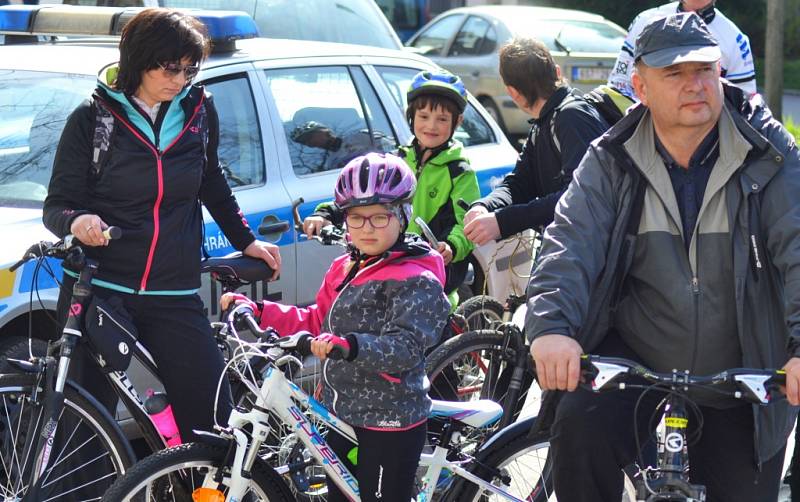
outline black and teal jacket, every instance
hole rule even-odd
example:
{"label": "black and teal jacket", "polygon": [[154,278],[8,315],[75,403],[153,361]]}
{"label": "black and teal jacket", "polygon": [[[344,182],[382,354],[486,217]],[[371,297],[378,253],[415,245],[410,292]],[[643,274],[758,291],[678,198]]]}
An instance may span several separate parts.
{"label": "black and teal jacket", "polygon": [[[82,214],[96,214],[108,224],[122,228],[122,238],[111,241],[107,247],[85,247],[86,256],[100,261],[95,283],[122,292],[144,294],[191,294],[200,287],[200,262],[202,253],[203,219],[201,204],[205,205],[234,247],[242,250],[255,240],[223,175],[217,155],[219,136],[217,114],[210,96],[199,86],[188,86],[173,101],[162,103],[155,123],[124,94],[111,88],[106,81],[109,67],[101,72],[97,88],[90,99],[78,106],[68,118],[55,155],[53,171],[43,212],[44,225],[60,238],[69,233],[72,220]],[[104,162],[98,166],[92,162],[97,133],[96,119],[99,106],[113,121]]]}

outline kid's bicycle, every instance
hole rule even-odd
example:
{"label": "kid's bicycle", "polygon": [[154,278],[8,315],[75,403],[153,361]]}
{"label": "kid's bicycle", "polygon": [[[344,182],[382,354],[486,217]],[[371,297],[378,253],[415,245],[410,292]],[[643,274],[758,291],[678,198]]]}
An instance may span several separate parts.
{"label": "kid's bicycle", "polygon": [[[234,367],[258,354],[268,363],[262,379],[251,381],[256,402],[246,409],[234,410],[227,427],[205,435],[206,442],[183,445],[157,453],[136,465],[123,477],[117,480],[104,496],[103,501],[192,501],[199,502],[244,500],[279,502],[293,500],[281,482],[280,473],[296,484],[306,483],[296,466],[285,465],[273,470],[259,455],[260,445],[268,435],[272,417],[297,431],[299,441],[305,446],[311,457],[351,500],[360,500],[357,482],[346,466],[330,449],[315,425],[320,422],[329,430],[343,435],[356,444],[354,431],[287,378],[284,370],[300,363],[298,358],[309,352],[310,335],[303,332],[284,338],[260,329],[247,304],[238,304],[230,314],[228,324],[229,335],[238,338],[237,329],[247,328],[261,339],[235,355],[229,364]],[[421,455],[417,501],[446,500],[455,502],[483,500],[487,497],[518,502],[528,499],[537,486],[547,452],[547,442],[544,436],[528,437],[533,418],[517,423],[498,434],[479,451],[468,454],[460,450],[459,435],[465,430],[491,425],[501,416],[501,407],[488,400],[468,402],[435,402],[431,416],[445,418],[448,422],[432,452]],[[444,483],[453,485],[440,496],[435,492]],[[330,357],[342,357],[335,350]],[[244,369],[241,377],[252,373]]]}

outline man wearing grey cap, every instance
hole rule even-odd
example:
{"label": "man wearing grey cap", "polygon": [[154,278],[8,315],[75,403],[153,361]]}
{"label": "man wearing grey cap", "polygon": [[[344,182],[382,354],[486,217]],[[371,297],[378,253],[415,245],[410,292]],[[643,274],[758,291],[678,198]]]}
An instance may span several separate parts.
{"label": "man wearing grey cap", "polygon": [[[645,438],[652,433],[651,416],[664,394],[634,389],[598,394],[577,388],[581,352],[632,358],[659,372],[689,370],[694,375],[709,375],[732,367],[784,368],[787,374],[786,399],[761,408],[708,393],[691,392],[704,421],[701,437],[688,448],[691,483],[706,485],[709,501],[776,501],[786,439],[800,404],[800,194],[800,157],[791,137],[757,96],[748,99],[740,89],[720,82],[719,47],[700,17],[690,12],[657,19],[644,28],[637,41],[632,85],[641,102],[590,147],[556,209],[555,221],[546,229],[542,254],[528,287],[528,310],[525,327],[542,390],[567,390],[557,408],[552,427],[551,448],[555,487],[559,502],[590,501],[619,502],[623,479],[620,469],[637,459],[634,428]],[[688,434],[694,437],[699,419],[692,410]]]}

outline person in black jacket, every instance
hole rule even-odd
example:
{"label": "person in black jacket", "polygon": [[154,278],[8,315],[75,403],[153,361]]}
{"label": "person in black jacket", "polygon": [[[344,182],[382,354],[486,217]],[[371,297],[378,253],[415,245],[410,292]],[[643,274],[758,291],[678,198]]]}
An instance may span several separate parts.
{"label": "person in black jacket", "polygon": [[[247,225],[220,168],[217,151],[219,138],[218,118],[211,98],[200,85],[190,85],[210,47],[204,25],[189,15],[169,9],[145,9],[124,27],[120,43],[120,62],[102,69],[95,93],[70,114],[58,146],[43,215],[45,226],[60,238],[71,233],[82,242],[87,256],[100,262],[93,290],[97,298],[115,297],[131,315],[141,341],[154,357],[184,442],[195,439],[194,430],[213,430],[215,395],[223,363],[199,296],[203,225],[201,203],[205,205],[234,247],[248,255],[262,259],[278,273],[281,265],[277,246],[257,241]],[[93,365],[82,363],[78,379],[114,414],[116,400]],[[75,274],[66,268],[58,306],[59,320],[63,326]],[[224,424],[230,409],[230,389],[222,385],[216,420]],[[109,226],[121,227],[123,237],[109,242],[101,232]]]}
{"label": "person in black jacket", "polygon": [[560,69],[543,43],[531,38],[514,38],[499,51],[499,71],[509,94],[519,108],[533,117],[531,130],[513,171],[487,196],[474,202],[464,218],[466,236],[479,246],[493,239],[504,238],[524,230],[543,227],[552,222],[556,203],[572,178],[572,173],[585,153],[590,142],[601,135],[609,127],[595,108],[576,93],[562,78]]}

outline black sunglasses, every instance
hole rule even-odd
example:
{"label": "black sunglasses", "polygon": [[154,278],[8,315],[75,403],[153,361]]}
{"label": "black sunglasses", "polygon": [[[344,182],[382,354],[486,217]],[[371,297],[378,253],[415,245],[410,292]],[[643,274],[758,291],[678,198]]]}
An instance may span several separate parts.
{"label": "black sunglasses", "polygon": [[184,65],[177,63],[157,63],[158,65],[168,77],[173,78],[182,72],[187,80],[191,80],[199,73],[199,65]]}

